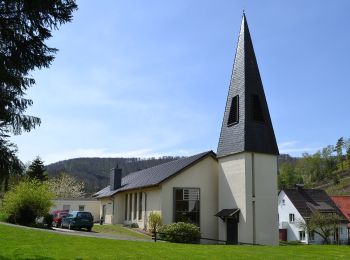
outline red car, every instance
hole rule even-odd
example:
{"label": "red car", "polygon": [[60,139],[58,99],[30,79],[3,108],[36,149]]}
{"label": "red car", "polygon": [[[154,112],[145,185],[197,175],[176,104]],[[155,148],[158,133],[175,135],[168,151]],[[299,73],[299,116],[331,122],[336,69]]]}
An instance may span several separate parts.
{"label": "red car", "polygon": [[67,215],[68,215],[69,211],[67,210],[56,210],[52,212],[53,218],[52,226],[55,227],[61,227],[62,218]]}

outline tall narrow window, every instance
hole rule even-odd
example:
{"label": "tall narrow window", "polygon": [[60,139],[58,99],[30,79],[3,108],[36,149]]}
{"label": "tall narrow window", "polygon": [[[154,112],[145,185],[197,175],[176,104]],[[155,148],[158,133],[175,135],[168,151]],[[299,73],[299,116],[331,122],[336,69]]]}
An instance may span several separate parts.
{"label": "tall narrow window", "polygon": [[200,227],[200,193],[198,188],[175,188],[174,191],[174,217],[175,222],[185,222],[194,224]]}
{"label": "tall narrow window", "polygon": [[136,220],[137,216],[137,193],[134,193],[134,206],[133,210],[134,208],[133,213],[133,219]]}
{"label": "tall narrow window", "polygon": [[130,193],[128,197],[129,197],[129,211],[128,220],[131,221],[132,213],[132,193]]}
{"label": "tall narrow window", "polygon": [[138,219],[141,220],[142,218],[142,192],[140,192],[139,195],[139,204]]}
{"label": "tall narrow window", "polygon": [[261,122],[265,122],[265,121],[261,104],[260,99],[258,95],[252,95],[252,117],[254,121]]}
{"label": "tall narrow window", "polygon": [[295,219],[295,215],[293,214],[289,214],[289,221],[290,223],[294,223]]}
{"label": "tall narrow window", "polygon": [[229,115],[228,121],[227,125],[229,126],[235,124],[237,124],[239,121],[239,97],[238,95],[234,97],[233,97],[231,101],[231,105]]}
{"label": "tall narrow window", "polygon": [[125,213],[124,219],[127,220],[127,216],[128,210],[127,212],[128,200],[128,194],[125,194],[125,211],[124,215]]}

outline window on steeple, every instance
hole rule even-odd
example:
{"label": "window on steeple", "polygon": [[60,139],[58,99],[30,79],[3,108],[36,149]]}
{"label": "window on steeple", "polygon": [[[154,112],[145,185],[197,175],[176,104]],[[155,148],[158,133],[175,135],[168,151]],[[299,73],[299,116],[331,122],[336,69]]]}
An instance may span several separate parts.
{"label": "window on steeple", "polygon": [[227,125],[230,126],[238,123],[239,121],[239,97],[238,95],[234,97],[233,97],[231,101],[231,105],[229,115],[228,121]]}
{"label": "window on steeple", "polygon": [[264,123],[265,121],[265,120],[261,104],[260,99],[258,95],[252,95],[252,119],[255,121]]}

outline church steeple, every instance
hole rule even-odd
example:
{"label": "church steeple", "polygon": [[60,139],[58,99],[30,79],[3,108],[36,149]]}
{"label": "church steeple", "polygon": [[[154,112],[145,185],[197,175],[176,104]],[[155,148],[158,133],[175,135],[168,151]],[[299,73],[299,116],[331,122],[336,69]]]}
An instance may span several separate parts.
{"label": "church steeple", "polygon": [[258,67],[248,26],[245,14],[243,14],[236,53],[229,89],[220,136],[217,153],[218,157],[244,152],[254,152],[267,154],[278,155],[279,153],[273,128]]}

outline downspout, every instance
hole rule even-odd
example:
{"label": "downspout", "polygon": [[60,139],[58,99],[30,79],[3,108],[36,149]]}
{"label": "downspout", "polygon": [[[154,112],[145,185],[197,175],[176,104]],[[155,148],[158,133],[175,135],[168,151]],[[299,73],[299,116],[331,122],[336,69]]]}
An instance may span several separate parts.
{"label": "downspout", "polygon": [[144,230],[148,231],[147,230],[147,193],[145,192],[143,192],[145,198],[145,202],[144,205],[145,203],[144,218]]}

